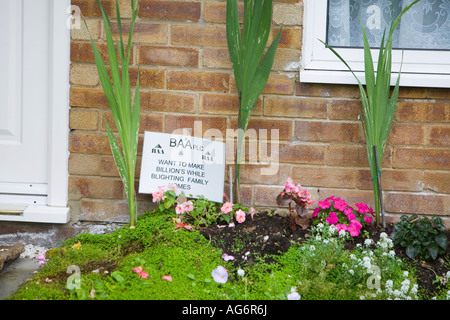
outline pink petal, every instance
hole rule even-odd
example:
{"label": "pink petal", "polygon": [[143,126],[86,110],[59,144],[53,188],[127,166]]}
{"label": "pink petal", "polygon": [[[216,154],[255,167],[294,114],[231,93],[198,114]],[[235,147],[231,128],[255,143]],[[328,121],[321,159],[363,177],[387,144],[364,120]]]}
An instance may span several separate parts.
{"label": "pink petal", "polygon": [[143,268],[141,267],[134,267],[136,268],[132,268],[132,271],[138,274],[140,274],[143,270]]}
{"label": "pink petal", "polygon": [[172,277],[169,275],[164,275],[166,276],[162,276],[162,279],[166,280],[170,282],[172,282]]}
{"label": "pink petal", "polygon": [[141,271],[139,275],[140,278],[144,278],[145,279],[149,277],[148,273],[144,272],[146,271]]}

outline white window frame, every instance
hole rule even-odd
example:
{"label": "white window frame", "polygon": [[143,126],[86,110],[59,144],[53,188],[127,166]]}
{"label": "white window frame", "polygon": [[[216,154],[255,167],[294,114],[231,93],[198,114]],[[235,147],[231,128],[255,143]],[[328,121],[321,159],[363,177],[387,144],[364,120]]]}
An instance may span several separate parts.
{"label": "white window frame", "polygon": [[[67,11],[71,4],[71,0],[50,0],[49,6],[51,21],[50,33],[49,62],[49,106],[48,112],[49,126],[49,154],[48,170],[49,174],[47,190],[40,190],[38,193],[45,197],[45,192],[47,197],[42,202],[38,201],[34,204],[24,205],[22,214],[0,214],[0,221],[16,221],[25,222],[56,223],[63,224],[68,222],[70,218],[70,210],[68,206],[68,160],[69,152],[68,148],[69,126],[69,93],[70,87],[69,80],[70,58],[70,29],[67,23],[70,15]],[[11,205],[11,211],[22,211],[18,205]]]}
{"label": "white window frame", "polygon": [[[327,17],[327,0],[304,0],[303,29],[303,42],[300,75],[300,81],[309,83],[357,84],[356,80],[343,63],[327,48],[319,40],[326,41]],[[450,51],[424,50],[404,50],[403,61],[400,85],[407,87],[419,87],[450,88]],[[365,85],[364,74],[364,56],[362,48],[334,48],[351,67],[360,81]],[[393,49],[393,57],[391,85],[395,84],[402,59],[402,50]],[[371,49],[372,55],[375,65],[378,58],[379,50]]]}

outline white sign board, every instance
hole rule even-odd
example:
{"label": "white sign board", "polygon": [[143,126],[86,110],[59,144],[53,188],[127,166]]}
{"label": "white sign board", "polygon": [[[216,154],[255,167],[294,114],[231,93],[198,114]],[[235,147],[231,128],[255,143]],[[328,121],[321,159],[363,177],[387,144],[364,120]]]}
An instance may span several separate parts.
{"label": "white sign board", "polygon": [[189,136],[152,132],[145,132],[140,176],[139,193],[149,194],[158,191],[160,187],[165,187],[169,185],[176,185],[181,193],[196,198],[202,195],[209,200],[217,202],[223,202],[223,195],[225,168],[225,143]]}

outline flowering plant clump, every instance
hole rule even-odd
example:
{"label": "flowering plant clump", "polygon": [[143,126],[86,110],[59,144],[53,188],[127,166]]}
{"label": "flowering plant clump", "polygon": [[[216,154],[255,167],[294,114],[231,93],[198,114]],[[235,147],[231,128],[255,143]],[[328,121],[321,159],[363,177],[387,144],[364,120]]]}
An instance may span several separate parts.
{"label": "flowering plant clump", "polygon": [[372,226],[372,222],[374,215],[372,208],[363,203],[356,203],[355,205],[356,209],[348,205],[345,200],[339,198],[332,195],[323,201],[318,201],[318,205],[315,209],[312,215],[313,218],[318,218],[314,221],[314,225],[320,222],[327,222],[331,225],[335,225],[338,230],[348,231],[351,236],[355,237],[359,235],[361,229],[365,226]]}
{"label": "flowering plant clump", "polygon": [[208,226],[214,223],[225,223],[232,226],[234,217],[238,223],[243,223],[246,219],[246,215],[250,213],[252,220],[256,210],[252,207],[248,208],[244,207],[240,203],[234,204],[229,201],[228,197],[224,194],[225,200],[223,204],[217,203],[209,200],[201,196],[198,199],[188,200],[184,194],[178,194],[178,188],[174,185],[170,185],[166,187],[160,187],[158,191],[152,193],[153,202],[159,203],[157,209],[161,212],[168,210],[173,210],[174,206],[177,217],[174,221],[177,229],[183,227],[188,230],[192,230],[192,226],[181,220],[185,218],[189,219],[192,224],[196,226]]}
{"label": "flowering plant clump", "polygon": [[310,193],[306,189],[302,189],[300,184],[295,185],[292,179],[288,178],[284,186],[284,190],[278,195],[276,200],[278,205],[283,206],[289,206],[290,226],[291,230],[295,230],[297,225],[298,225],[305,229],[309,226],[309,220],[306,216],[309,206],[313,204]]}

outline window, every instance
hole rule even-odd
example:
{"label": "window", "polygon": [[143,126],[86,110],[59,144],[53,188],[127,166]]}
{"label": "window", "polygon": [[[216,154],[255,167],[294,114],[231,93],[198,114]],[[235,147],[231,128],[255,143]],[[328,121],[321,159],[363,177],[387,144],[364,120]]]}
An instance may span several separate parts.
{"label": "window", "polygon": [[[379,55],[375,47],[380,45],[384,29],[388,29],[391,22],[411,0],[304,0],[304,32],[300,81],[305,82],[336,83],[356,84],[354,77],[337,57],[317,39],[325,41],[331,46],[346,60],[364,84],[364,66],[361,24],[363,24],[371,46],[375,64]],[[450,87],[450,0],[421,0],[410,9],[403,17],[395,32],[393,39],[393,69],[392,85],[396,80],[403,56],[402,74],[400,85],[405,86],[428,87]]]}

